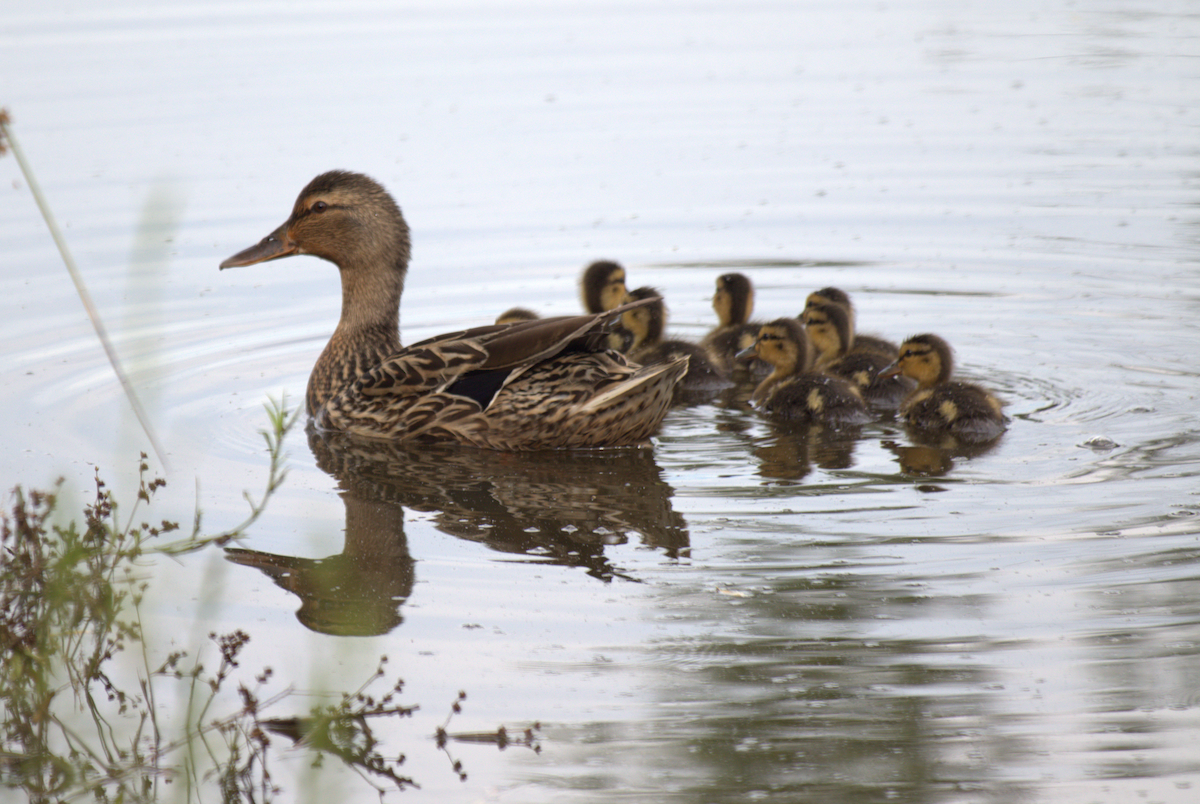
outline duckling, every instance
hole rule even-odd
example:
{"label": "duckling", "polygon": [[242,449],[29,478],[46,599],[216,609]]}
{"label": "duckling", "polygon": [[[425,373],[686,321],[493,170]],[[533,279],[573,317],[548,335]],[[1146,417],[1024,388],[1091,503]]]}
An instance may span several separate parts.
{"label": "duckling", "polygon": [[594,262],[586,268],[580,280],[581,296],[585,311],[589,313],[598,313],[610,310],[621,304],[627,295],[626,280],[626,271],[620,264],[607,260]]}
{"label": "duckling", "polygon": [[[701,342],[715,365],[728,374],[745,365],[734,359],[738,353],[753,345],[761,324],[749,321],[754,306],[754,291],[750,280],[741,273],[728,273],[717,278],[712,306],[718,317],[718,324]],[[750,366],[752,370],[757,369],[762,373],[769,373],[770,366],[754,359]]]}
{"label": "duckling", "polygon": [[607,349],[607,332],[626,307],[601,314],[544,319],[501,326],[490,325],[442,335],[402,348],[398,331],[399,307],[410,256],[410,232],[399,207],[383,187],[366,175],[333,170],[315,177],[301,192],[288,219],[263,240],[223,261],[220,268],[250,265],[297,254],[312,254],[336,264],[342,279],[341,319],[310,375],[305,401],[314,426],[362,437],[406,441],[447,441],[505,451],[632,445],[643,443],[653,434],[669,408],[677,384],[687,370],[687,357],[644,368]]}
{"label": "duckling", "polygon": [[890,364],[894,356],[873,350],[852,351],[850,347],[854,341],[848,313],[845,308],[832,303],[810,301],[801,316],[816,354],[815,369],[847,379],[857,386],[865,400],[870,404],[885,408],[895,409],[915,385],[910,379],[900,376],[881,378],[878,373]]}
{"label": "duckling", "polygon": [[648,301],[645,305],[628,310],[621,315],[620,331],[611,338],[618,338],[627,333],[623,346],[626,354],[633,360],[647,366],[674,359],[682,355],[689,356],[689,368],[678,387],[683,390],[714,390],[732,386],[729,376],[710,361],[705,350],[697,344],[675,339],[664,340],[666,308],[659,291],[648,286],[630,291],[625,302]]}
{"label": "duckling", "polygon": [[495,324],[499,325],[538,320],[541,317],[535,312],[526,308],[518,307],[513,307],[503,313],[496,318]]}
{"label": "duckling", "polygon": [[770,414],[786,420],[822,423],[833,426],[860,424],[870,420],[871,416],[857,388],[843,378],[812,371],[813,351],[802,324],[795,318],[781,318],[763,325],[754,344],[739,354],[739,358],[755,356],[773,366],[773,372],[758,385],[751,397],[751,402]]}
{"label": "duckling", "polygon": [[995,439],[1006,429],[1001,403],[994,395],[977,385],[952,380],[953,360],[951,348],[945,340],[933,334],[923,334],[908,338],[900,347],[896,361],[881,372],[884,377],[900,374],[916,380],[917,386],[901,403],[899,413],[912,427],[925,431],[950,434],[965,442],[981,443]]}
{"label": "duckling", "polygon": [[897,352],[897,346],[890,341],[875,336],[856,334],[856,312],[848,294],[836,287],[827,287],[810,293],[806,300],[806,307],[816,304],[832,304],[844,308],[849,318],[849,330],[851,338],[851,344],[848,350],[853,352],[876,351],[886,354],[890,361]]}

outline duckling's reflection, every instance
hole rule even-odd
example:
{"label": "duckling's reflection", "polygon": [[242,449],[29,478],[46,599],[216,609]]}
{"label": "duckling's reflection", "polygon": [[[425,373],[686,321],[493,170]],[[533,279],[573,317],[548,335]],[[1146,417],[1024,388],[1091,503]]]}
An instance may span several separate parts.
{"label": "duckling's reflection", "polygon": [[753,453],[760,461],[758,471],[760,476],[778,480],[799,481],[809,474],[814,464],[823,469],[845,469],[853,466],[853,450],[861,435],[861,427],[831,428],[818,424],[772,422],[770,426],[773,436],[754,448]]}
{"label": "duckling's reflection", "polygon": [[633,448],[535,453],[502,453],[450,445],[408,445],[352,439],[340,434],[310,431],[308,440],[319,467],[337,479],[346,510],[346,548],[342,554],[318,561],[243,550],[229,550],[230,561],[257,567],[303,600],[298,616],[307,627],[331,634],[378,634],[393,629],[403,620],[398,610],[412,590],[414,573],[403,528],[405,509],[434,513],[434,525],[443,532],[545,563],[585,568],[589,575],[605,581],[624,576],[604,555],[605,545],[626,543],[631,536],[676,558],[690,546],[685,520],[671,507],[672,488],[663,481],[651,449]]}
{"label": "duckling's reflection", "polygon": [[1001,441],[1000,437],[984,442],[965,441],[953,435],[944,433],[933,433],[917,428],[905,427],[911,444],[902,444],[892,440],[883,440],[880,445],[895,454],[902,471],[906,474],[924,477],[937,477],[946,475],[954,468],[956,459],[973,458],[991,451]]}

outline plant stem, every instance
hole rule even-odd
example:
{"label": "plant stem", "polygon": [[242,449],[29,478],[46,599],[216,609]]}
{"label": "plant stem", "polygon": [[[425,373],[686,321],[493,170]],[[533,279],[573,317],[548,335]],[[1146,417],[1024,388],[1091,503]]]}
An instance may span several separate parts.
{"label": "plant stem", "polygon": [[165,453],[161,447],[145,412],[132,386],[120,364],[119,358],[107,334],[105,327],[86,287],[50,208],[37,182],[32,169],[14,135],[7,114],[0,113],[0,131],[16,159],[75,286],[84,308],[96,331],[99,340],[138,420],[164,470],[168,469]]}

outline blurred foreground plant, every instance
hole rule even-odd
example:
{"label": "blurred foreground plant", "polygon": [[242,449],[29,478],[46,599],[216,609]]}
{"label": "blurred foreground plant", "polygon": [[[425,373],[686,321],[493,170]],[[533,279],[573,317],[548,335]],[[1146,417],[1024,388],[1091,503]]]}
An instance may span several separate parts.
{"label": "blurred foreground plant", "polygon": [[0,157],[11,150],[25,178],[30,191],[36,202],[54,242],[73,282],[80,299],[117,378],[160,463],[166,467],[165,453],[161,448],[149,419],[139,399],[122,366],[97,309],[94,304],[51,210],[48,201],[42,192],[32,168],[19,146],[12,128],[12,121],[7,109],[0,108]]}
{"label": "blurred foreground plant", "polygon": [[[179,554],[238,539],[259,518],[286,475],[282,441],[298,417],[283,401],[266,406],[272,427],[263,432],[270,460],[266,490],[257,502],[247,495],[251,511],[240,525],[213,535],[203,535],[198,511],[190,537],[160,545],[156,538],[179,530],[176,522],[134,523],[165,481],[147,478],[148,466],[143,453],[136,502],[123,523],[111,491],[96,473],[96,498],[83,510],[83,526],[54,522],[57,492],[12,490],[10,504],[0,517],[0,786],[23,790],[33,804],[77,800],[156,802],[166,798],[165,783],[182,801],[201,801],[214,786],[222,802],[271,801],[282,793],[269,768],[271,733],[283,735],[320,756],[334,755],[374,787],[379,795],[417,785],[399,771],[404,755],[387,758],[369,723],[378,718],[408,717],[417,709],[394,702],[403,685],[399,681],[378,699],[366,690],[383,676],[384,656],[374,675],[354,693],[344,694],[336,705],[315,707],[301,717],[266,718],[263,713],[293,693],[289,686],[268,695],[273,669],[265,668],[248,683],[236,679],[239,653],[251,639],[244,631],[210,636],[221,657],[215,672],[180,651],[152,661],[143,639],[141,605],[149,584],[138,577],[139,559],[151,553]],[[167,685],[185,685],[186,711],[167,718],[158,700]],[[530,732],[513,741],[502,727],[486,739],[501,748],[511,744],[536,747]],[[235,682],[238,704],[217,715],[213,709],[230,704],[219,692]],[[478,735],[448,735],[442,727],[435,738],[444,750],[447,739],[478,743]],[[134,681],[127,667],[112,661],[131,647]],[[461,764],[454,762],[454,771],[465,780]]]}
{"label": "blurred foreground plant", "polygon": [[[108,664],[127,647],[142,642],[140,607],[148,585],[134,576],[137,559],[152,551],[182,552],[240,537],[257,518],[284,478],[282,442],[297,417],[281,402],[268,405],[273,429],[264,433],[271,459],[267,490],[243,524],[212,537],[199,533],[199,515],[191,537],[162,547],[151,541],[178,528],[176,522],[134,523],[165,480],[147,478],[146,455],[141,456],[137,500],[123,523],[114,497],[96,471],[96,498],[83,510],[83,525],[52,522],[60,482],[53,492],[13,490],[9,509],[0,512],[0,547],[5,561],[0,569],[0,701],[4,706],[0,731],[0,784],[23,788],[34,802],[66,800],[88,791],[100,800],[156,800],[156,783],[174,772],[162,760],[181,744],[166,744],[157,717],[156,680],[165,676],[186,677],[212,701],[248,638],[241,633],[218,639],[223,660],[215,676],[207,676],[198,661],[187,671],[182,668],[183,653],[173,654],[154,670],[143,648],[136,691],[124,690]],[[248,706],[227,720],[205,724],[206,704],[185,728],[182,743],[214,731],[228,735],[235,724],[254,723],[258,706]],[[240,737],[229,744],[229,757],[262,751],[252,738],[255,728],[242,728]],[[254,698],[244,686],[241,697],[248,703]],[[260,765],[259,777],[266,784],[270,777]]]}

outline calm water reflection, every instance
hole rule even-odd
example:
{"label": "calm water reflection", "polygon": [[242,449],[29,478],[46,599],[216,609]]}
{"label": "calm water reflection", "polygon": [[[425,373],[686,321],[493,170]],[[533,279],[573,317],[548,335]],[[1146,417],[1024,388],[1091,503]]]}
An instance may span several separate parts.
{"label": "calm water reflection", "polygon": [[432,513],[434,526],[446,534],[485,545],[492,550],[526,556],[530,562],[582,568],[590,576],[605,581],[627,576],[605,556],[606,546],[627,544],[630,540],[675,559],[686,553],[689,544],[686,522],[672,507],[672,488],[663,481],[651,448],[509,454],[451,446],[405,445],[354,439],[309,428],[308,441],[319,467],[336,479],[345,508],[345,548],[341,554],[317,560],[232,548],[225,553],[232,562],[258,568],[303,602],[297,616],[309,629],[330,634],[384,634],[404,621],[399,609],[412,592],[415,561],[409,554],[404,529],[404,509]]}
{"label": "calm water reflection", "polygon": [[[53,1],[0,18],[0,70],[17,127],[172,459],[164,515],[187,521],[198,494],[206,523],[235,522],[265,473],[257,432],[267,394],[298,396],[337,315],[336,269],[310,257],[219,275],[216,264],[276,218],[312,174],[338,167],[371,173],[393,190],[414,231],[414,258],[401,314],[405,342],[489,321],[509,306],[575,313],[578,271],[596,258],[621,260],[630,285],[663,289],[673,336],[700,339],[715,323],[709,304],[716,276],[737,269],[756,283],[756,319],[798,314],[809,291],[834,284],[854,295],[862,330],[895,338],[933,330],[956,347],[962,378],[993,388],[1008,404],[1009,432],[984,449],[928,440],[889,417],[843,432],[779,426],[754,414],[736,394],[672,410],[653,449],[545,457],[357,445],[293,434],[290,478],[245,544],[147,568],[151,592],[142,613],[155,657],[178,649],[181,632],[250,630],[244,667],[293,662],[284,685],[353,690],[387,653],[418,710],[411,731],[383,735],[410,756],[415,801],[709,801],[1000,802],[1195,801],[1200,786],[1200,427],[1197,423],[1200,261],[1196,167],[1200,158],[1200,19],[1187,1],[1040,3],[762,3],[404,4],[178,6]],[[142,443],[11,158],[2,160],[0,310],[6,483],[89,485],[94,462],[119,490]],[[472,751],[464,784],[428,740],[461,688],[470,692],[467,729],[542,720],[543,753]],[[323,801],[361,798],[361,780],[331,772],[308,785],[307,755],[281,756],[280,783]]]}

